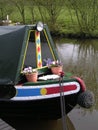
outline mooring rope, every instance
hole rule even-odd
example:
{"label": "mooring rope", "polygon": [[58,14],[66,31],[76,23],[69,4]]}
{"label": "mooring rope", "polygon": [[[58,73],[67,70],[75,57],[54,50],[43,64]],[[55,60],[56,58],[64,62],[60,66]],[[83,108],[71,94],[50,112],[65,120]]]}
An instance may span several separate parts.
{"label": "mooring rope", "polygon": [[66,114],[65,101],[64,94],[63,81],[64,72],[61,72],[60,79],[59,78],[60,91],[60,99],[61,107],[62,121],[63,130],[67,130],[67,125],[66,118]]}

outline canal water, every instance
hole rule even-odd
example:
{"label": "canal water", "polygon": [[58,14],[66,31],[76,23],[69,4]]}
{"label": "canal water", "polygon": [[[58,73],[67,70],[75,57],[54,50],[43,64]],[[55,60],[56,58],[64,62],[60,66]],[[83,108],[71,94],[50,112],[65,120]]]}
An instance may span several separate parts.
{"label": "canal water", "polygon": [[[55,39],[57,51],[60,58],[63,63],[64,67],[64,72],[66,73],[70,73],[73,75],[81,77],[85,82],[88,90],[92,91],[94,94],[95,98],[95,102],[94,106],[90,109],[84,109],[77,105],[66,117],[65,124],[67,127],[67,129],[65,130],[98,130],[98,40],[85,40],[67,39],[63,39],[60,41]],[[36,120],[38,121],[27,119],[20,119],[14,118],[8,121],[15,129],[20,130],[63,130],[62,127],[62,119],[56,120]]]}
{"label": "canal water", "polygon": [[59,56],[63,62],[64,66],[64,70],[66,74],[66,72],[71,72],[73,75],[81,77],[85,82],[88,90],[92,91],[94,94],[95,98],[95,102],[94,106],[90,109],[85,109],[78,106],[75,107],[68,115],[69,119],[70,119],[72,124],[73,124],[75,130],[98,130],[98,93],[98,40],[90,40],[92,39],[86,40],[78,40],[74,39],[74,40],[67,39],[63,41],[60,41],[61,44],[59,44],[59,41],[55,41],[57,42],[57,48]]}

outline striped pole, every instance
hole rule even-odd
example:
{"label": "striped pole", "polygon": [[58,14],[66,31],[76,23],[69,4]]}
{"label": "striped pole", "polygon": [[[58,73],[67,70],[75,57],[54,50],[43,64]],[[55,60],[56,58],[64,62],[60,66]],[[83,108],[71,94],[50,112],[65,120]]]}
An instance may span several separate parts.
{"label": "striped pole", "polygon": [[36,52],[37,64],[37,68],[41,68],[42,66],[42,60],[41,51],[41,47],[40,36],[40,32],[36,31],[35,32],[35,38],[36,48]]}

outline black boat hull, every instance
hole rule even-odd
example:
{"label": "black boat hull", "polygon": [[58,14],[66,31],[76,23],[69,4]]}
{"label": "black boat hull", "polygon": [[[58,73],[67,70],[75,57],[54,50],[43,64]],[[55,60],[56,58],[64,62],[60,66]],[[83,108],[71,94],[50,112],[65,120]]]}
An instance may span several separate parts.
{"label": "black boat hull", "polygon": [[[10,117],[30,117],[36,119],[56,119],[61,118],[61,103],[60,98],[62,97],[56,97],[58,98],[53,98],[41,100],[29,101],[13,101],[9,100],[11,101],[6,100],[0,101],[0,116],[1,118]],[[77,98],[78,94],[74,94],[69,96],[65,96],[64,101],[65,101],[64,105],[65,103],[65,111],[67,115],[73,108],[74,108],[77,103]]]}

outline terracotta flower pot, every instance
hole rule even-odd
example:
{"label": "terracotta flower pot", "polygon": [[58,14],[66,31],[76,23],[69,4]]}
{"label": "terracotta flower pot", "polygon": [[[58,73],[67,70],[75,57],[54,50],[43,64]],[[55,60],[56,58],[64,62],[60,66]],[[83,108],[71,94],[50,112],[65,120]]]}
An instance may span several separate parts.
{"label": "terracotta flower pot", "polygon": [[35,73],[29,74],[27,74],[25,75],[28,82],[37,82],[38,74],[36,71]]}
{"label": "terracotta flower pot", "polygon": [[59,66],[55,67],[56,66],[52,67],[51,66],[51,70],[53,74],[60,75],[60,71],[61,73],[63,69],[63,66]]}

